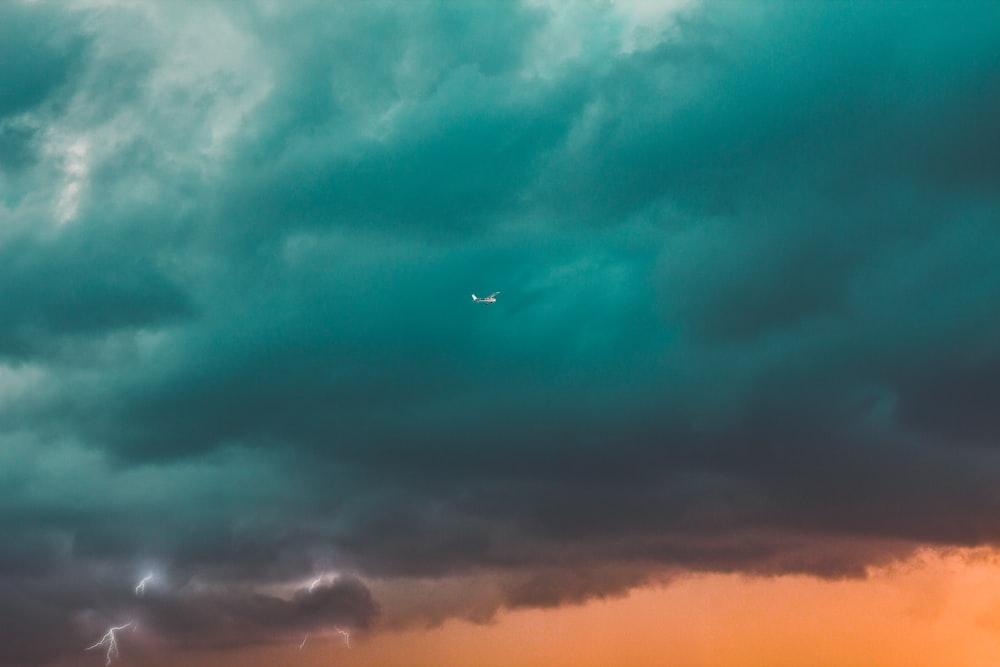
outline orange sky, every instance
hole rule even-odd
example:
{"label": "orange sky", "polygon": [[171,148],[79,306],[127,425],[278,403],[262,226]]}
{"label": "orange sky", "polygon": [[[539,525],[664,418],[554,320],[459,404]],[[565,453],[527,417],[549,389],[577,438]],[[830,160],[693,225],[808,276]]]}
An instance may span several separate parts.
{"label": "orange sky", "polygon": [[[384,667],[636,667],[673,665],[687,667],[830,667],[868,665],[911,667],[954,665],[972,667],[1000,665],[1000,552],[983,550],[923,551],[906,561],[872,571],[867,579],[830,581],[801,576],[756,579],[737,575],[698,575],[681,578],[668,585],[638,589],[626,597],[558,609],[508,612],[489,626],[453,620],[436,629],[378,634],[357,639],[350,650],[334,639],[313,638],[301,652],[293,645],[226,654],[215,653],[207,659],[190,655],[141,661],[145,665],[220,665]],[[129,659],[127,645],[123,644],[120,665],[134,664]]]}

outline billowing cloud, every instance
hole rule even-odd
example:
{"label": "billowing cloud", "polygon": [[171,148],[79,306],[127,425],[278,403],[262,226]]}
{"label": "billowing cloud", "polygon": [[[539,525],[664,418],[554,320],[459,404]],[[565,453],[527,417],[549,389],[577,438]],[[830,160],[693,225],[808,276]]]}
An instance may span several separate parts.
{"label": "billowing cloud", "polygon": [[[849,575],[921,544],[992,544],[1000,537],[996,400],[1000,380],[999,249],[1000,63],[994,46],[1000,15],[994,7],[684,2],[647,14],[642,3],[411,4],[131,3],[81,1],[69,4],[11,2],[0,8],[0,179],[0,588],[0,658],[29,665],[76,650],[104,625],[141,613],[150,632],[170,644],[235,646],[343,624],[435,622],[454,614],[484,620],[501,607],[550,606],[614,593],[687,570]],[[328,570],[346,573],[319,599],[276,590]],[[159,563],[174,584],[139,600],[129,595],[147,563]],[[496,306],[473,305],[468,294],[502,290]]]}
{"label": "billowing cloud", "polygon": [[53,655],[79,653],[111,627],[128,626],[130,647],[137,651],[150,650],[165,643],[179,647],[219,649],[296,640],[306,633],[341,627],[364,630],[370,627],[380,612],[367,587],[355,577],[341,576],[310,589],[304,587],[290,592],[252,589],[244,586],[208,584],[193,579],[178,584],[153,582],[141,597],[136,597],[129,583],[93,569],[53,581],[23,579],[16,584],[4,584],[5,600],[0,638],[5,643],[5,660],[18,664],[42,664]]}

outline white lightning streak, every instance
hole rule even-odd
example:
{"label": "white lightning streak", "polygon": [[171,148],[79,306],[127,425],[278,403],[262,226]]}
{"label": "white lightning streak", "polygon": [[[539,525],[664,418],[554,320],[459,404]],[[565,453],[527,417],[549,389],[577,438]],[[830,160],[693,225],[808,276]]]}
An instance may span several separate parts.
{"label": "white lightning streak", "polygon": [[320,584],[325,576],[325,574],[319,576],[311,582],[308,588],[309,593],[312,593],[316,587]]}
{"label": "white lightning streak", "polygon": [[309,636],[308,632],[303,639],[299,646],[299,650],[301,651],[304,647],[309,637]]}
{"label": "white lightning streak", "polygon": [[144,594],[145,590],[146,583],[152,580],[153,576],[152,574],[148,574],[142,578],[135,588],[135,595],[140,597]]}
{"label": "white lightning streak", "polygon": [[114,626],[108,629],[100,641],[88,647],[84,650],[92,650],[101,647],[106,647],[107,651],[106,656],[106,667],[112,663],[113,659],[119,657],[119,652],[117,640],[115,632],[131,628],[135,622],[131,621],[123,626]]}
{"label": "white lightning streak", "polygon": [[336,631],[341,634],[347,647],[350,648],[350,634],[346,631],[336,626]]}

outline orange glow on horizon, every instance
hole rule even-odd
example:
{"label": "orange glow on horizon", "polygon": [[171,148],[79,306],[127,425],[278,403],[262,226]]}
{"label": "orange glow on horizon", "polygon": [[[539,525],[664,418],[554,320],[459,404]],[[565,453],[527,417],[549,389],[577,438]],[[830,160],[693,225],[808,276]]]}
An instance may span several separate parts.
{"label": "orange glow on horizon", "polygon": [[[890,667],[993,666],[1000,664],[1000,551],[980,550],[923,551],[893,566],[872,570],[866,579],[828,581],[806,576],[754,577],[714,574],[684,576],[667,585],[636,589],[626,597],[555,609],[508,611],[486,626],[454,620],[434,629],[379,633],[353,641],[349,650],[335,638],[311,640],[301,652],[295,644],[234,652],[144,656],[140,663],[149,667],[226,665],[271,666],[494,667],[660,667],[667,664],[688,667],[849,667],[875,665]],[[119,665],[139,664],[123,651]],[[62,664],[84,665],[80,658]]]}
{"label": "orange glow on horizon", "polygon": [[799,667],[803,665],[931,667],[954,665],[972,667],[1000,665],[1000,554],[985,550],[965,550],[946,553],[925,551],[891,567],[872,570],[866,579],[829,581],[807,576],[760,578],[737,575],[691,575],[664,586],[637,589],[626,597],[559,609],[507,612],[494,625],[478,626],[456,621],[429,632],[409,632],[372,642],[373,664],[425,667],[441,666],[602,667],[609,665],[632,667],[688,666],[693,667]]}

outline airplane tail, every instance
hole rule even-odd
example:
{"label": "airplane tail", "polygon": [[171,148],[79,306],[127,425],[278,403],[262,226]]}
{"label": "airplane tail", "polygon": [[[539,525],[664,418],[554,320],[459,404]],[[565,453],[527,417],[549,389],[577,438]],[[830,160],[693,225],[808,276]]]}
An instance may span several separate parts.
{"label": "airplane tail", "polygon": [[472,297],[472,298],[474,301],[478,300],[476,295],[473,292]]}

